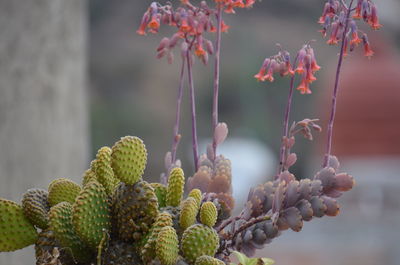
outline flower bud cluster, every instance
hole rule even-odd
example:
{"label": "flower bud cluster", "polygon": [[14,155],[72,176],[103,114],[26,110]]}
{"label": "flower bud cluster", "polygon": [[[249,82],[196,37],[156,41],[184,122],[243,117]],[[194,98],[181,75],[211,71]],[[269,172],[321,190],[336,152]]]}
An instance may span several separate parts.
{"label": "flower bud cluster", "polygon": [[297,73],[301,78],[300,83],[297,88],[302,94],[311,94],[311,90],[309,89],[309,85],[317,79],[313,74],[321,68],[317,63],[313,49],[310,44],[306,44],[299,50],[292,66],[289,52],[282,50],[277,54],[273,56],[266,58],[263,63],[258,73],[254,77],[259,81],[267,81],[273,82],[274,80],[273,74],[277,73],[281,76],[291,75],[293,77]]}
{"label": "flower bud cluster", "polygon": [[[376,30],[382,27],[382,26],[379,22],[376,5],[370,0],[357,0],[356,7],[348,6],[342,1],[336,0],[329,0],[325,5],[321,16],[318,21],[322,26],[322,30],[320,30],[324,37],[329,34],[328,44],[335,45],[342,41],[344,42],[344,49],[343,53],[345,57],[348,53],[348,50],[353,51],[355,47],[362,43],[364,47],[364,55],[370,58],[374,53],[371,48],[366,34],[359,30],[355,20],[359,19],[363,19],[372,29]],[[362,37],[360,38],[359,33]]]}
{"label": "flower bud cluster", "polygon": [[[177,28],[177,32],[173,34],[170,38],[165,37],[161,41],[157,49],[157,58],[161,58],[167,55],[168,61],[171,63],[173,59],[172,51],[180,41],[187,44],[181,46],[181,52],[185,57],[188,51],[192,52],[206,65],[208,61],[209,55],[213,54],[214,50],[212,42],[204,37],[204,33],[212,33],[217,31],[217,26],[216,19],[218,15],[217,8],[223,8],[226,13],[234,13],[234,8],[239,8],[250,7],[254,4],[254,0],[215,0],[215,7],[209,7],[206,1],[201,1],[198,6],[193,5],[189,0],[181,0],[181,5],[175,9],[170,2],[162,6],[156,2],[152,2],[142,18],[139,28],[136,32],[140,35],[146,35],[147,32],[154,33],[158,33],[161,25],[166,25]],[[221,19],[221,32],[228,32],[229,26]]]}

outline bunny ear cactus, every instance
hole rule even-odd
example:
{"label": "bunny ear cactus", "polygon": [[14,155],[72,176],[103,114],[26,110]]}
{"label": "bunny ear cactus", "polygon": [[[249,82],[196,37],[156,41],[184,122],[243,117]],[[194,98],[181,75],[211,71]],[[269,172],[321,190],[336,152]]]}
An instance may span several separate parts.
{"label": "bunny ear cactus", "polygon": [[48,200],[51,206],[57,205],[57,204],[61,202],[65,202],[74,203],[75,199],[81,191],[81,187],[76,183],[71,180],[64,178],[60,178],[53,181],[49,184],[48,191],[49,192],[48,196]]}
{"label": "bunny ear cactus", "polygon": [[22,205],[25,216],[29,219],[31,223],[38,227],[45,230],[48,226],[48,211],[50,210],[50,206],[48,202],[48,191],[41,189],[29,189],[23,196],[22,201]]}
{"label": "bunny ear cactus", "polygon": [[73,205],[73,216],[72,220],[73,226],[78,236],[88,245],[94,249],[98,247],[103,236],[103,231],[109,231],[111,226],[110,215],[110,203],[105,189],[101,184],[96,181],[92,181],[86,185],[76,199]]}
{"label": "bunny ear cactus", "polygon": [[178,237],[174,228],[170,226],[164,226],[158,234],[155,249],[156,255],[163,265],[174,265],[178,257],[179,248],[179,244]]}
{"label": "bunny ear cactus", "polygon": [[103,147],[98,150],[96,157],[96,159],[94,162],[94,166],[93,164],[95,174],[97,178],[97,179],[102,185],[105,188],[108,195],[112,195],[114,191],[116,186],[118,185],[119,181],[115,178],[113,170],[111,166],[111,158],[112,150],[108,147]]}
{"label": "bunny ear cactus", "polygon": [[0,251],[13,251],[24,248],[30,245],[34,244],[38,237],[37,231],[33,225],[24,214],[23,208],[15,202],[0,198]]}
{"label": "bunny ear cactus", "polygon": [[216,206],[211,202],[206,202],[202,204],[200,212],[200,219],[202,223],[210,227],[213,227],[216,223],[217,219],[217,215],[218,215]]}
{"label": "bunny ear cactus", "polygon": [[198,257],[196,260],[195,265],[223,265],[226,264],[222,261],[218,259],[217,259],[210,256],[205,255]]}
{"label": "bunny ear cactus", "polygon": [[112,147],[111,162],[111,167],[113,168],[115,176],[121,181],[129,185],[132,185],[139,181],[143,174],[147,163],[147,151],[145,146],[142,140],[137,137],[127,136],[122,138]]}
{"label": "bunny ear cactus", "polygon": [[185,229],[192,225],[196,222],[196,218],[199,211],[199,207],[197,202],[195,198],[189,197],[183,201],[181,205],[180,226],[183,229]]}
{"label": "bunny ear cactus", "polygon": [[182,169],[176,167],[171,170],[169,178],[168,183],[166,198],[166,204],[169,206],[173,206],[175,207],[179,205],[181,201],[184,191],[185,180],[184,173]]}
{"label": "bunny ear cactus", "polygon": [[80,261],[88,261],[90,257],[91,253],[88,247],[79,237],[76,233],[72,222],[73,216],[73,208],[71,204],[67,202],[62,202],[50,208],[49,219],[50,217],[49,227],[54,233],[55,238],[57,239],[64,248],[70,249],[72,256],[76,259]]}

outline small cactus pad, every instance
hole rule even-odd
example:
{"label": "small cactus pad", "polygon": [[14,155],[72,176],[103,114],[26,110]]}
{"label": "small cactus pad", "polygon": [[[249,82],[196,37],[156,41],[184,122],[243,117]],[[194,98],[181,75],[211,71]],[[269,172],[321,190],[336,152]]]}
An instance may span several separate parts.
{"label": "small cactus pad", "polygon": [[134,184],[139,181],[143,174],[147,161],[147,151],[145,146],[143,142],[140,138],[136,137],[129,136],[125,136],[115,144],[112,148],[111,161],[111,165],[114,171],[116,177],[123,182],[130,185]]}
{"label": "small cactus pad", "polygon": [[158,201],[153,189],[150,184],[144,181],[140,181],[133,185],[129,185],[121,182],[114,193],[113,202],[113,209],[114,213],[113,215],[116,220],[117,228],[119,235],[121,239],[127,241],[140,240],[149,230],[158,215]]}
{"label": "small cactus pad", "polygon": [[50,206],[48,202],[48,191],[41,189],[29,189],[23,196],[22,201],[22,205],[24,212],[25,216],[30,220],[32,224],[42,229],[46,229],[48,226],[48,211],[50,210]]}
{"label": "small cactus pad", "polygon": [[159,213],[150,231],[150,235],[146,243],[142,249],[141,254],[143,261],[147,261],[151,260],[155,258],[155,245],[159,233],[162,228],[168,226],[173,226],[172,217],[169,213],[165,212],[161,212],[163,213]]}
{"label": "small cactus pad", "polygon": [[82,177],[82,186],[84,186],[92,180],[97,180],[96,174],[95,173],[92,169],[89,169],[85,171]]}
{"label": "small cactus pad", "polygon": [[219,247],[219,239],[218,235],[215,230],[205,225],[199,224],[195,224],[190,227],[184,231],[181,242],[181,249],[186,260],[191,263],[195,262],[197,258],[203,255],[214,256],[217,251]]}
{"label": "small cactus pad", "polygon": [[50,230],[54,231],[54,236],[60,243],[63,248],[67,248],[71,250],[72,254],[76,259],[81,260],[86,260],[89,254],[86,246],[76,234],[73,227],[72,220],[72,205],[67,202],[62,202],[50,208],[49,217],[49,226]]}
{"label": "small cactus pad", "polygon": [[110,203],[104,187],[96,181],[92,181],[86,185],[76,199],[73,205],[73,218],[72,220],[74,228],[78,236],[88,245],[93,248],[97,248],[103,236],[103,229],[109,232],[111,224],[110,217]]}
{"label": "small cactus pad", "polygon": [[213,227],[215,224],[217,220],[218,214],[216,206],[211,202],[209,201],[202,204],[200,212],[200,221],[204,224],[210,227]]}
{"label": "small cactus pad", "polygon": [[181,229],[185,229],[192,225],[196,222],[196,218],[199,210],[199,207],[195,198],[191,197],[189,197],[184,201],[183,201],[181,206],[180,225]]}
{"label": "small cactus pad", "polygon": [[80,192],[81,191],[81,187],[76,183],[71,180],[63,178],[60,178],[55,180],[49,184],[48,192],[49,190],[48,199],[48,200],[51,206],[53,206],[61,202],[65,202],[74,203],[75,199]]}
{"label": "small cactus pad", "polygon": [[180,168],[173,168],[170,173],[167,190],[166,201],[167,205],[176,207],[180,204],[184,190],[185,181],[184,174],[183,170]]}
{"label": "small cactus pad", "polygon": [[205,255],[198,257],[196,260],[195,265],[223,265],[226,264],[222,261],[218,259],[217,259],[210,256]]}
{"label": "small cactus pad", "polygon": [[15,202],[0,198],[0,252],[9,251],[14,251],[28,246],[35,243],[38,237],[35,227],[29,222],[28,218],[24,215],[23,208]]}
{"label": "small cactus pad", "polygon": [[166,226],[161,229],[158,235],[156,243],[156,255],[163,265],[173,265],[175,264],[178,257],[179,247],[178,243],[179,245],[178,237],[174,228],[170,226]]}
{"label": "small cactus pad", "polygon": [[158,200],[159,206],[161,208],[166,206],[166,201],[167,187],[163,185],[160,183],[151,183],[150,185],[152,186],[156,195]]}
{"label": "small cactus pad", "polygon": [[195,198],[197,202],[199,207],[200,207],[200,206],[202,199],[202,192],[198,189],[193,189],[189,192],[188,197],[191,197]]}
{"label": "small cactus pad", "polygon": [[97,179],[103,186],[106,190],[107,194],[110,195],[114,192],[117,182],[115,178],[114,173],[111,167],[111,156],[112,150],[108,147],[103,147],[98,150],[96,158],[95,163],[94,169],[96,174]]}

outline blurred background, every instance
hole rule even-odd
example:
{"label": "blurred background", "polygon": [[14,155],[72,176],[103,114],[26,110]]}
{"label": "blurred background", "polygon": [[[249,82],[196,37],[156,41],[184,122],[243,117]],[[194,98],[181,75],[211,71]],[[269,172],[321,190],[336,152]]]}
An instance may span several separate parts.
{"label": "blurred background", "polygon": [[[26,189],[34,187],[46,188],[51,180],[58,177],[67,177],[78,181],[99,147],[112,145],[123,135],[136,135],[143,139],[149,151],[146,179],[156,181],[164,170],[164,156],[171,146],[179,68],[179,54],[173,65],[156,58],[155,49],[163,36],[171,36],[172,30],[165,28],[157,35],[140,36],[135,33],[142,15],[152,1],[62,0],[38,0],[26,1],[0,0],[0,196],[18,202]],[[343,67],[333,151],[339,158],[343,169],[356,177],[356,187],[341,198],[342,211],[338,217],[317,219],[305,225],[300,233],[287,231],[257,254],[275,259],[278,265],[350,265],[400,264],[400,180],[400,2],[396,0],[376,0],[383,29],[376,32],[367,31],[376,54],[370,61],[362,55],[362,47],[347,57]],[[231,28],[223,35],[221,60],[220,119],[229,125],[229,139],[218,150],[233,161],[233,191],[240,209],[250,187],[262,182],[276,170],[283,115],[289,84],[288,79],[276,78],[275,83],[259,83],[253,78],[265,57],[277,53],[277,42],[294,55],[306,41],[311,40],[321,69],[317,74],[318,79],[311,87],[313,94],[305,96],[295,92],[292,119],[298,121],[304,118],[319,118],[325,130],[339,47],[328,47],[318,32],[320,26],[316,23],[325,1],[313,0],[263,0],[249,10],[238,10],[236,15],[225,15],[224,19]],[[210,139],[211,129],[212,79],[213,64],[206,66],[197,61],[194,68],[199,138],[202,152]],[[298,162],[292,169],[298,178],[312,177],[321,165],[325,135],[321,132],[312,143],[299,137],[294,149],[298,156]],[[186,86],[182,114],[182,139],[178,152],[187,176],[193,174],[188,93]],[[0,265],[33,265],[33,247],[12,253],[0,253]]]}

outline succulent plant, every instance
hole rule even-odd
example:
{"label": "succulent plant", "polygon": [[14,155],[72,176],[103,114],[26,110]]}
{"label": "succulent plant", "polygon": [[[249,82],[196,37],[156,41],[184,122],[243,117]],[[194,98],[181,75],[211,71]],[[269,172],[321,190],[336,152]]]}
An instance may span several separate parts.
{"label": "succulent plant", "polygon": [[48,214],[50,207],[48,200],[48,191],[41,189],[29,189],[23,196],[22,201],[22,205],[25,216],[29,219],[32,224],[42,229],[46,229],[48,226]]}
{"label": "succulent plant", "polygon": [[213,256],[215,255],[219,247],[219,239],[218,235],[215,230],[205,225],[199,224],[194,224],[185,230],[182,237],[181,244],[181,248],[184,258],[191,263],[195,262],[197,258],[204,255]]}
{"label": "succulent plant", "polygon": [[23,208],[15,202],[0,198],[0,251],[14,251],[23,248],[32,244],[37,240],[38,236],[35,228],[24,214]]}
{"label": "succulent plant", "polygon": [[144,181],[140,181],[132,185],[126,184],[122,182],[117,188],[113,197],[113,216],[116,221],[116,225],[120,238],[126,241],[138,241],[149,231],[159,212],[158,209],[158,201],[153,189],[150,184]]}
{"label": "succulent plant", "polygon": [[210,227],[212,227],[216,224],[217,218],[217,214],[218,214],[216,206],[215,207],[214,203],[207,201],[209,202],[204,202],[201,206],[200,213],[200,217],[201,223],[202,223]]}
{"label": "succulent plant", "polygon": [[74,203],[75,199],[81,191],[81,187],[76,183],[69,179],[64,178],[60,178],[53,181],[49,184],[48,191],[48,201],[51,206],[52,206],[56,205],[61,202],[65,202]]}
{"label": "succulent plant", "polygon": [[100,182],[105,189],[108,195],[112,195],[115,189],[119,182],[120,181],[116,178],[115,178],[113,170],[111,167],[111,156],[112,150],[108,147],[103,147],[98,150],[96,157],[96,159],[93,166],[94,168],[94,172],[98,181]]}
{"label": "succulent plant", "polygon": [[193,197],[197,202],[199,207],[200,207],[202,200],[202,192],[198,189],[193,189],[189,192],[188,197]]}
{"label": "succulent plant", "polygon": [[196,218],[199,211],[199,207],[197,202],[195,198],[191,197],[189,197],[183,201],[181,205],[181,211],[179,223],[180,223],[180,227],[185,230],[187,228],[192,225],[196,222]]}
{"label": "succulent plant", "polygon": [[166,198],[166,202],[167,206],[171,206],[175,207],[179,205],[181,201],[184,191],[185,180],[184,173],[182,169],[176,167],[171,170],[169,178],[168,183]]}
{"label": "succulent plant", "polygon": [[170,226],[164,226],[159,232],[157,237],[155,249],[156,255],[163,265],[174,265],[177,261],[179,249],[179,244],[178,237],[174,228]]}
{"label": "succulent plant", "polygon": [[132,185],[139,181],[142,176],[147,163],[147,151],[145,146],[142,140],[137,137],[127,136],[120,139],[112,148],[111,161],[111,165],[114,171],[115,177],[121,181],[129,185]]}
{"label": "succulent plant", "polygon": [[151,183],[150,185],[152,186],[157,197],[159,205],[159,208],[165,207],[166,205],[166,201],[167,187],[164,185],[160,183]]}
{"label": "succulent plant", "polygon": [[226,264],[222,261],[213,257],[205,255],[198,257],[195,262],[195,265],[223,265]]}

